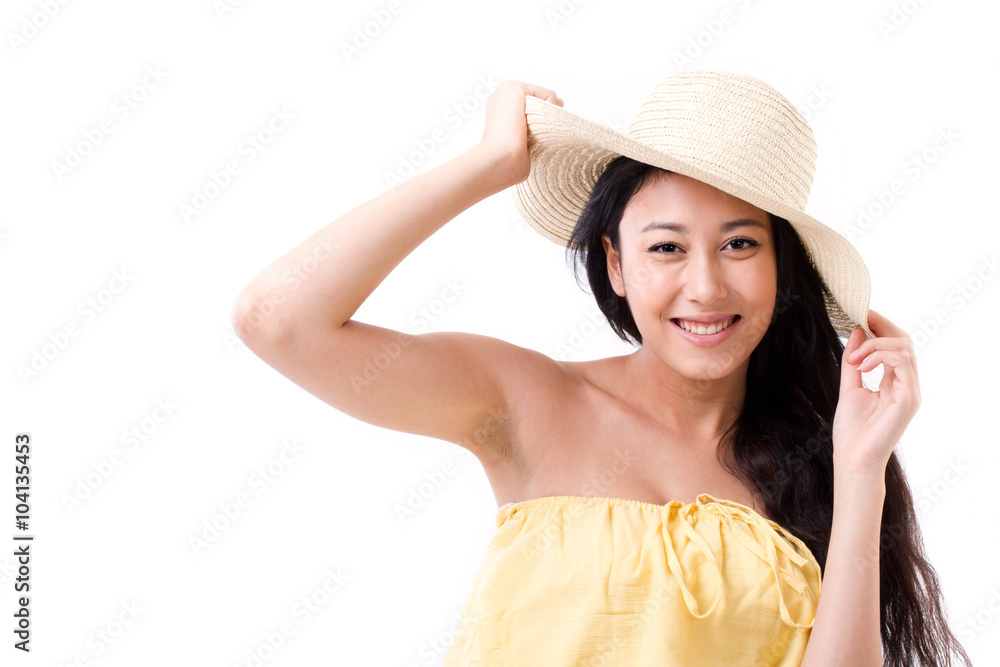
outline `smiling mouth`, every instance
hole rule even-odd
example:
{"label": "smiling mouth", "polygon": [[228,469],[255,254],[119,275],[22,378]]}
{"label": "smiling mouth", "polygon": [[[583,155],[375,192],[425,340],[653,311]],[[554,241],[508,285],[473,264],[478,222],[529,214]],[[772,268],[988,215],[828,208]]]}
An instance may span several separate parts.
{"label": "smiling mouth", "polygon": [[675,325],[691,333],[698,335],[713,335],[726,329],[733,324],[739,319],[740,315],[735,315],[728,320],[719,324],[706,325],[698,323],[693,323],[675,319],[671,320]]}

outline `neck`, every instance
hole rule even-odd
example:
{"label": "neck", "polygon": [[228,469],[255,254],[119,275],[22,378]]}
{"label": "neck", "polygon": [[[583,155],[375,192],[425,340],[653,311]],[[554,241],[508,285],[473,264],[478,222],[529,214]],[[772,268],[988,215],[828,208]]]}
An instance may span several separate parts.
{"label": "neck", "polygon": [[650,418],[685,441],[697,442],[707,440],[716,442],[740,414],[745,399],[748,359],[728,376],[716,379],[708,379],[685,376],[665,364],[644,346],[639,351],[625,357],[625,375],[627,386],[634,399]]}

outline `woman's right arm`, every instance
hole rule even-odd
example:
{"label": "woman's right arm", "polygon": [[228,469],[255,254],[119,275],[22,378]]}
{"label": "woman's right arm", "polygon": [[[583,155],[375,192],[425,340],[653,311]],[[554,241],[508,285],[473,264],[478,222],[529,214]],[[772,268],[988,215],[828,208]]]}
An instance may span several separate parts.
{"label": "woman's right arm", "polygon": [[[416,247],[455,216],[480,201],[525,179],[529,171],[524,96],[528,94],[562,104],[552,91],[516,81],[504,81],[487,101],[486,124],[481,142],[451,160],[405,182],[354,209],[324,227],[277,260],[246,286],[232,308],[233,329],[256,355],[298,385],[344,413],[382,427],[439,438],[475,449],[484,446],[473,436],[503,418],[508,391],[520,381],[510,364],[552,365],[548,357],[487,336],[448,332],[411,335],[355,321],[350,318],[385,278]],[[291,273],[292,267],[316,266],[314,271]]]}

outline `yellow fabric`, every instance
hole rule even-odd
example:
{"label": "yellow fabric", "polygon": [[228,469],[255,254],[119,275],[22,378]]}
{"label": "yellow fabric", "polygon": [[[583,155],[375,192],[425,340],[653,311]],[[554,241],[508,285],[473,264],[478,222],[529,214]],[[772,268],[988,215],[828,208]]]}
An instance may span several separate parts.
{"label": "yellow fabric", "polygon": [[447,667],[462,665],[573,666],[582,665],[733,666],[800,665],[810,633],[821,589],[821,571],[814,556],[800,539],[745,505],[700,494],[695,502],[660,505],[624,499],[575,496],[549,496],[503,505],[496,513],[497,532],[490,543],[443,664]]}

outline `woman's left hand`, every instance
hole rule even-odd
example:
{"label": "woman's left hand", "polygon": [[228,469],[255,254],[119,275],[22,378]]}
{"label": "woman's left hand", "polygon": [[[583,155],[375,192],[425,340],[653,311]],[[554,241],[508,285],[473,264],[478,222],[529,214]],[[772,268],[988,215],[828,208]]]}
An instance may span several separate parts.
{"label": "woman's left hand", "polygon": [[[908,334],[876,311],[869,310],[868,325],[875,337],[866,341],[864,330],[859,326],[852,331],[844,351],[839,400],[832,427],[835,471],[839,465],[855,472],[883,474],[893,450],[921,403],[914,345]],[[870,371],[881,363],[885,371],[877,392],[863,386],[861,373]]]}

